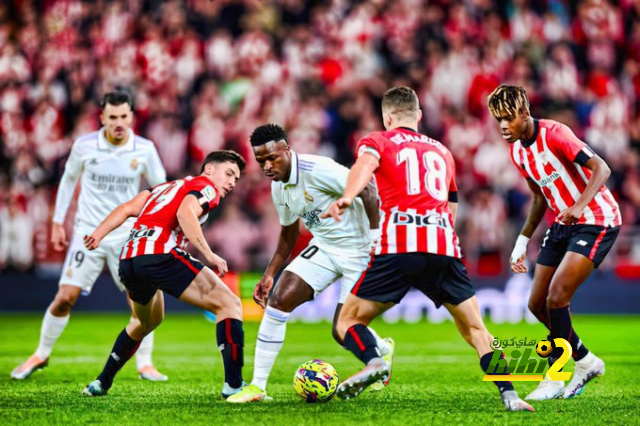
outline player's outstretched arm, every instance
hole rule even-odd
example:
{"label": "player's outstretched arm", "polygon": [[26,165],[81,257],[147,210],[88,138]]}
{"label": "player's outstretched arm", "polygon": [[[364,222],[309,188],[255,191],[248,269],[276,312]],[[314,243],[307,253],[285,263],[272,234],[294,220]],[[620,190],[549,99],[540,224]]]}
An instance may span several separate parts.
{"label": "player's outstretched arm", "polygon": [[530,179],[527,179],[527,183],[533,195],[532,205],[529,214],[517,240],[513,251],[511,255],[511,268],[514,273],[522,273],[527,272],[528,268],[524,265],[524,261],[526,254],[526,247],[531,237],[539,225],[545,214],[548,207],[546,200],[541,190],[537,184]]}
{"label": "player's outstretched arm", "polygon": [[149,190],[145,190],[129,201],[120,205],[106,217],[100,225],[88,236],[84,235],[84,244],[89,250],[93,250],[97,248],[103,238],[113,230],[121,225],[130,217],[135,217],[139,216],[151,193]]}
{"label": "player's outstretched arm", "polygon": [[257,284],[255,288],[253,297],[255,302],[264,309],[271,289],[274,284],[274,278],[277,273],[282,267],[290,255],[298,239],[299,233],[299,219],[290,225],[281,227],[277,248],[268,265],[263,276]]}
{"label": "player's outstretched arm", "polygon": [[363,154],[359,156],[355,163],[350,170],[343,196],[330,205],[330,207],[319,217],[323,219],[331,217],[338,222],[341,220],[340,216],[351,204],[356,196],[362,192],[371,180],[375,171],[379,166],[379,161],[376,156],[365,151]]}
{"label": "player's outstretched arm", "polygon": [[177,219],[182,231],[187,239],[203,254],[208,264],[216,269],[220,276],[224,276],[228,270],[226,261],[212,252],[203,234],[198,218],[203,213],[203,209],[196,196],[192,194],[188,194],[182,202],[176,214]]}
{"label": "player's outstretched arm", "polygon": [[611,174],[611,170],[603,159],[596,155],[594,155],[583,165],[593,172],[583,192],[574,205],[561,212],[558,217],[562,223],[572,224],[578,222],[582,216],[585,208],[592,200],[606,182]]}

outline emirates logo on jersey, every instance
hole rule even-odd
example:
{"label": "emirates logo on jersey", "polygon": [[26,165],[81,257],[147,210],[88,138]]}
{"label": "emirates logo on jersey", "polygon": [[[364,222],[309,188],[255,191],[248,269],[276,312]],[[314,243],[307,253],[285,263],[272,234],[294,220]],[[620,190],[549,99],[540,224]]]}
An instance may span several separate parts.
{"label": "emirates logo on jersey", "polygon": [[131,169],[133,170],[137,170],[139,163],[137,159],[133,159],[130,164]]}

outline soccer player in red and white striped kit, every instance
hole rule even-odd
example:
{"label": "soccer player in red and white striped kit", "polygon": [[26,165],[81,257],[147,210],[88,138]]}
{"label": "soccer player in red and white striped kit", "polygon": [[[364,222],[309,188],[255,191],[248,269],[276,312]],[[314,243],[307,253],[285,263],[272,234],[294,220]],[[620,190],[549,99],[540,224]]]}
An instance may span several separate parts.
{"label": "soccer player in red and white striped kit", "polygon": [[[524,262],[528,242],[549,207],[554,212],[555,220],[544,237],[535,269],[529,307],[532,312],[550,331],[549,339],[563,338],[571,344],[573,357],[576,362],[575,370],[569,384],[565,387],[564,382],[544,380],[526,399],[543,400],[561,397],[568,398],[580,395],[590,380],[605,373],[604,362],[588,350],[573,329],[569,307],[573,295],[594,269],[600,265],[615,241],[621,225],[621,218],[618,204],[605,184],[611,172],[604,160],[597,155],[565,125],[549,119],[535,119],[531,116],[529,100],[523,87],[500,85],[489,95],[488,108],[499,124],[503,138],[509,143],[512,161],[526,179],[534,198],[530,212],[517,240],[511,258],[511,269],[518,274],[528,272]],[[559,348],[548,358],[551,365],[559,356]]]}
{"label": "soccer player in red and white striped kit", "polygon": [[228,271],[226,261],[212,252],[202,233],[201,224],[205,222],[210,211],[217,207],[221,200],[232,192],[245,166],[245,160],[234,151],[214,151],[205,158],[200,175],[168,182],[141,192],[131,200],[117,207],[91,234],[84,237],[84,244],[90,250],[96,250],[105,237],[130,217],[137,217],[120,257],[119,274],[130,297],[135,318],[119,334],[100,375],[83,390],[86,396],[102,396],[107,394],[117,373],[138,349],[141,340],[160,324],[164,316],[164,292],[182,301],[214,313],[217,318],[216,330],[218,347],[222,355],[225,373],[222,395],[225,399],[241,390],[243,383],[242,376],[244,337],[241,302],[211,269],[184,251],[189,242],[202,254],[207,263],[222,276]]}
{"label": "soccer player in red and white striped kit", "polygon": [[[386,131],[375,132],[360,140],[357,149],[357,159],[350,171],[342,197],[335,201],[321,217],[327,220],[340,220],[340,216],[367,184],[374,174],[380,197],[380,223],[381,235],[375,248],[375,255],[347,298],[338,319],[337,330],[346,347],[368,366],[340,384],[337,391],[338,396],[347,399],[355,397],[371,384],[389,374],[389,368],[381,357],[374,337],[366,328],[372,320],[399,302],[412,287],[418,289],[434,301],[437,306],[444,305],[452,315],[459,331],[466,341],[477,350],[483,372],[488,370],[494,351],[490,344],[494,339],[483,323],[473,288],[461,259],[462,255],[454,227],[458,203],[454,160],[449,150],[439,142],[417,132],[418,124],[422,117],[416,92],[407,87],[395,87],[385,93],[382,100],[382,116]],[[534,410],[531,406],[519,398],[510,381],[495,381],[506,409],[511,411]]]}

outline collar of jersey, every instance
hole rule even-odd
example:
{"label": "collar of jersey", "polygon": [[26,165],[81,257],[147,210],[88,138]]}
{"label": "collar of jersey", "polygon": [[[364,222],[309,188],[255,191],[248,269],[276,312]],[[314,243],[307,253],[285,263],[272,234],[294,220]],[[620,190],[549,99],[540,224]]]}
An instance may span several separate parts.
{"label": "collar of jersey", "polygon": [[103,126],[98,133],[98,150],[106,150],[110,151],[117,150],[135,151],[135,135],[132,129],[129,129],[129,136],[128,140],[126,144],[122,146],[116,146],[112,144],[106,139],[104,135],[105,130]]}
{"label": "collar of jersey", "polygon": [[298,154],[291,150],[291,169],[289,179],[287,182],[283,182],[283,187],[290,186],[296,186],[299,181]]}
{"label": "collar of jersey", "polygon": [[537,119],[533,119],[534,125],[534,130],[533,134],[531,138],[527,140],[521,140],[521,141],[523,147],[527,148],[534,144],[537,139],[539,131],[539,122]]}
{"label": "collar of jersey", "polygon": [[414,133],[418,133],[417,131],[409,127],[400,127],[397,129],[400,129],[413,132]]}

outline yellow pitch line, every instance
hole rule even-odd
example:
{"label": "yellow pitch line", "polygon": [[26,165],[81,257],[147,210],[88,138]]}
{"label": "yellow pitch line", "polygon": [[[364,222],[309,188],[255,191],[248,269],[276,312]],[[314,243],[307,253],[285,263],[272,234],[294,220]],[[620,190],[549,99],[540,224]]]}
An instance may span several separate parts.
{"label": "yellow pitch line", "polygon": [[543,376],[541,375],[485,375],[482,381],[543,381]]}

